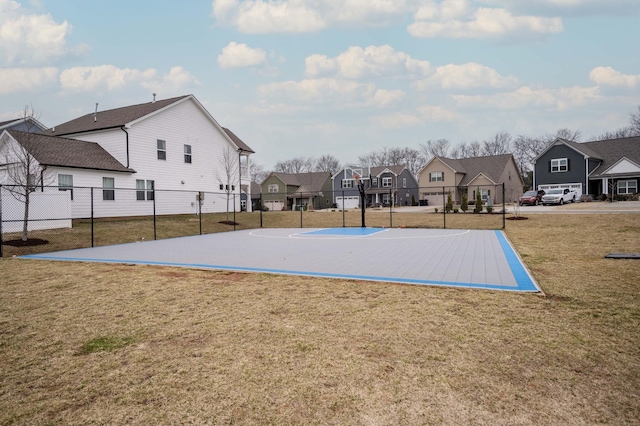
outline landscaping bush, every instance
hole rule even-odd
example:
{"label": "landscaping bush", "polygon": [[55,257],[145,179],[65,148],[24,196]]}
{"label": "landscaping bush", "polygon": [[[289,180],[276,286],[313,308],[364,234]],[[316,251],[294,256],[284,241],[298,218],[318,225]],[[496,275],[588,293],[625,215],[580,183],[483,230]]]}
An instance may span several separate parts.
{"label": "landscaping bush", "polygon": [[462,195],[461,206],[460,208],[465,214],[468,209],[468,200],[467,193],[465,190]]}
{"label": "landscaping bush", "polygon": [[476,192],[476,197],[474,213],[478,213],[482,212],[483,208],[482,204],[482,200],[479,188]]}
{"label": "landscaping bush", "polygon": [[445,207],[445,212],[449,213],[450,212],[451,212],[453,208],[453,204],[451,190],[449,190],[447,195],[447,199]]}

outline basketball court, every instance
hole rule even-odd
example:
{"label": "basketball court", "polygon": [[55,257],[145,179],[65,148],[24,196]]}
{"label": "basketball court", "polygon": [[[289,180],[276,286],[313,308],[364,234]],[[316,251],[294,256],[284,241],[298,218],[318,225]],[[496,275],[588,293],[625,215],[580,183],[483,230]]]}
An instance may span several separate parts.
{"label": "basketball court", "polygon": [[371,228],[276,229],[256,229],[212,234],[22,256],[29,259],[157,265],[261,273],[294,275],[346,279],[526,292],[540,292],[539,287],[502,231],[485,230]]}

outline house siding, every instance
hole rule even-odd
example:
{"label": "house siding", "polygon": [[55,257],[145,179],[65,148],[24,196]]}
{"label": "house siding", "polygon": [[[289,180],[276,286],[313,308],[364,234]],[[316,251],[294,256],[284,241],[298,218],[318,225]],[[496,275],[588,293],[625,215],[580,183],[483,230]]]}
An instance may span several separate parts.
{"label": "house siding", "polygon": [[524,191],[524,183],[519,173],[515,162],[511,159],[499,179],[499,183],[505,183],[505,200],[502,200],[501,188],[495,198],[496,202],[500,203],[504,202],[509,203],[517,202]]}
{"label": "house siding", "polygon": [[[452,191],[452,199],[455,205],[459,202],[461,196],[460,191],[451,187],[457,187],[464,175],[455,172],[438,158],[434,158],[425,168],[420,171],[418,182],[419,184],[419,199],[428,200],[430,205],[439,205],[443,203],[443,187],[449,187]],[[430,173],[435,172],[444,172],[444,181],[431,182],[429,179]],[[446,188],[444,194],[448,192]]]}
{"label": "house siding", "polygon": [[[587,193],[585,162],[584,156],[573,149],[563,144],[559,144],[552,147],[545,153],[537,159],[535,167],[535,183],[536,189],[541,185],[554,184],[577,183],[581,183],[582,187],[582,193]],[[569,170],[565,172],[550,172],[550,163],[552,159],[558,159],[561,158],[567,158],[569,163]]]}

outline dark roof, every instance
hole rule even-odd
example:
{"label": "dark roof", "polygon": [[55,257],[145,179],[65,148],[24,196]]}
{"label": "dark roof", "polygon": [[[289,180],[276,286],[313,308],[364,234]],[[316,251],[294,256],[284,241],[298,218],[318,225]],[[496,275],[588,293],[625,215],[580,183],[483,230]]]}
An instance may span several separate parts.
{"label": "dark roof", "polygon": [[102,111],[98,111],[94,118],[94,113],[90,113],[70,121],[55,126],[42,132],[48,135],[57,135],[61,136],[119,127],[159,110],[191,95],[184,95],[177,97],[140,104]]}
{"label": "dark roof", "polygon": [[499,155],[453,159],[439,157],[438,158],[457,172],[465,174],[459,185],[462,186],[468,185],[470,181],[481,173],[486,176],[494,182],[498,183],[500,178],[513,154],[503,154]]}
{"label": "dark roof", "polygon": [[379,175],[387,169],[396,175],[399,175],[406,167],[403,165],[396,165],[392,166],[377,166],[371,167],[370,172],[371,176],[377,176]]}
{"label": "dark roof", "polygon": [[286,186],[295,186],[298,188],[293,192],[316,192],[321,191],[323,186],[331,177],[331,172],[310,172],[306,173],[290,174],[277,172],[273,172],[273,175],[277,176]]}
{"label": "dark roof", "polygon": [[246,144],[231,131],[228,129],[223,127],[223,129],[235,144],[245,152],[254,153],[254,151]]}
{"label": "dark roof", "polygon": [[262,188],[260,184],[254,181],[251,181],[250,187],[251,189],[251,194],[252,198],[260,198],[261,190]]}
{"label": "dark roof", "polygon": [[559,140],[571,147],[580,152],[584,155],[593,158],[598,159],[602,159],[601,155],[591,149],[587,143],[581,143],[559,138]]}
{"label": "dark roof", "polygon": [[631,137],[607,140],[588,142],[582,143],[577,145],[586,147],[597,154],[596,158],[603,161],[590,175],[592,177],[598,176],[608,169],[624,157],[640,165],[640,136]]}
{"label": "dark roof", "polygon": [[135,172],[134,170],[125,167],[97,143],[46,135],[33,133],[29,133],[11,130],[6,130],[14,139],[24,147],[28,149],[35,158],[41,165],[88,169],[124,172]]}

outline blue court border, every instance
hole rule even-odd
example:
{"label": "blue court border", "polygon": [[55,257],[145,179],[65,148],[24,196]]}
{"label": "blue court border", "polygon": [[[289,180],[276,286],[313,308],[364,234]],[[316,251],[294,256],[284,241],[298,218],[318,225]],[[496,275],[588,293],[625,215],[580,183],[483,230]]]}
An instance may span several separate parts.
{"label": "blue court border", "polygon": [[[32,259],[108,263],[167,266],[230,271],[250,272],[317,277],[324,278],[349,279],[419,285],[429,285],[466,288],[524,292],[541,292],[534,282],[511,245],[501,231],[494,231],[512,272],[518,287],[495,284],[486,284],[442,281],[411,279],[375,276],[329,273],[279,269],[259,268],[223,265],[192,263],[154,261],[143,261],[115,259],[60,257],[44,254],[37,254],[21,256],[19,258]],[[361,229],[373,229],[371,228],[357,228]],[[380,233],[383,230],[375,230]]]}

